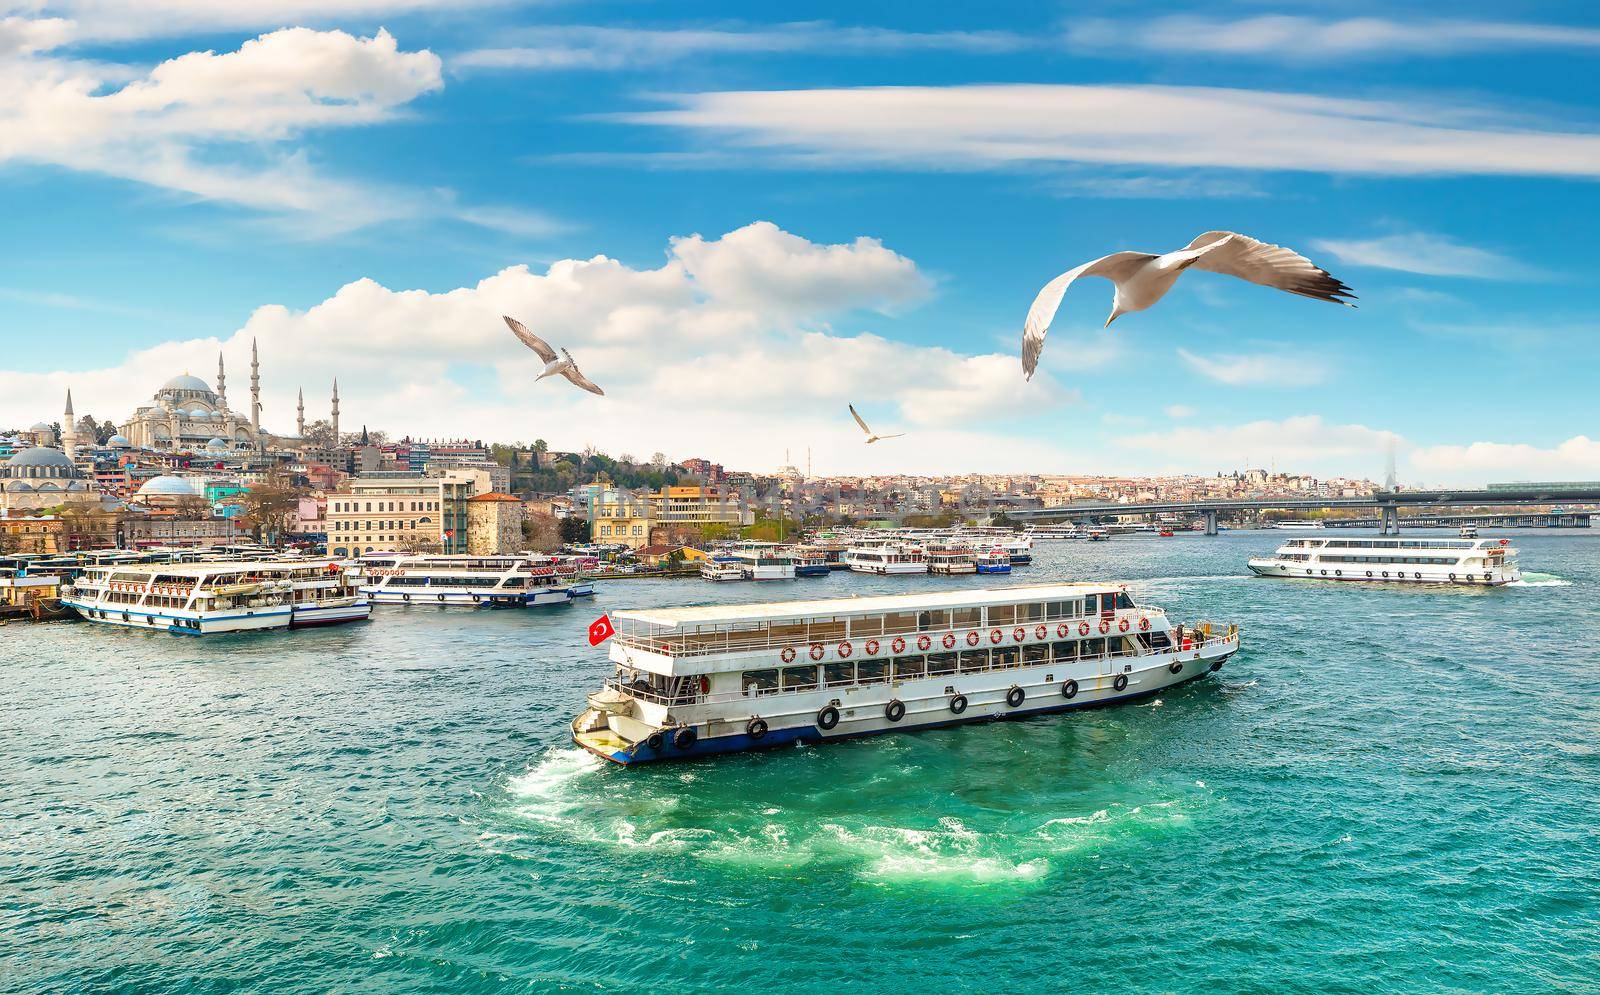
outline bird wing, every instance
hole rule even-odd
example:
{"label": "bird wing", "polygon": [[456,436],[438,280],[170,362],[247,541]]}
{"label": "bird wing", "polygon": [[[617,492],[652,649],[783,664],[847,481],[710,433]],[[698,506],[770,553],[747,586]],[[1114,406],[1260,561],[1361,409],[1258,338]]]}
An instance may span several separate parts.
{"label": "bird wing", "polygon": [[521,342],[537,354],[546,364],[556,360],[556,353],[546,342],[532,332],[519,321],[508,316],[503,316],[504,320],[511,330]]}
{"label": "bird wing", "polygon": [[902,437],[907,433],[895,433],[891,434],[882,435],[875,437],[879,440],[883,440]]}
{"label": "bird wing", "polygon": [[1129,251],[1124,251],[1111,254],[1081,265],[1058,276],[1043,287],[1030,308],[1025,322],[1022,344],[1022,363],[1026,378],[1030,379],[1035,372],[1046,335],[1058,311],[1064,294],[1073,281],[1082,276],[1100,276],[1119,283],[1126,279],[1145,263],[1158,257],[1151,254]]}
{"label": "bird wing", "polygon": [[1356,299],[1350,287],[1293,250],[1233,232],[1213,231],[1198,236],[1187,248],[1200,249],[1218,242],[1226,242],[1200,254],[1193,263],[1193,268],[1231,275],[1253,283],[1320,300],[1354,306],[1344,298]]}
{"label": "bird wing", "polygon": [[573,384],[594,394],[604,396],[604,391],[597,385],[588,379],[580,372],[567,351],[563,348],[562,353],[568,364],[568,368],[561,374]]}
{"label": "bird wing", "polygon": [[851,414],[858,425],[866,434],[871,435],[871,431],[869,427],[853,407],[853,404],[848,405]]}

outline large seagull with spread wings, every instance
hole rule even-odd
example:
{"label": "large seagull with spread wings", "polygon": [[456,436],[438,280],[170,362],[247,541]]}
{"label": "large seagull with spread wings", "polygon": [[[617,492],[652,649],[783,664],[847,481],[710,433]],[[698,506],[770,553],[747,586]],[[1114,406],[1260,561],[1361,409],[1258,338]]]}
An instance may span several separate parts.
{"label": "large seagull with spread wings", "polygon": [[517,320],[508,316],[503,316],[504,321],[519,340],[538,355],[546,365],[535,381],[558,375],[563,377],[578,387],[597,395],[604,395],[604,391],[580,372],[570,354],[563,347],[558,357],[555,349]]}
{"label": "large seagull with spread wings", "polygon": [[1113,308],[1105,326],[1123,314],[1145,310],[1160,300],[1189,267],[1230,275],[1255,283],[1316,299],[1350,306],[1355,296],[1345,284],[1295,251],[1233,232],[1213,231],[1199,235],[1186,248],[1161,255],[1132,251],[1116,252],[1076,267],[1053,279],[1041,290],[1028,313],[1023,334],[1021,360],[1026,378],[1032,379],[1047,334],[1068,287],[1080,276],[1096,276],[1111,280],[1115,285]]}

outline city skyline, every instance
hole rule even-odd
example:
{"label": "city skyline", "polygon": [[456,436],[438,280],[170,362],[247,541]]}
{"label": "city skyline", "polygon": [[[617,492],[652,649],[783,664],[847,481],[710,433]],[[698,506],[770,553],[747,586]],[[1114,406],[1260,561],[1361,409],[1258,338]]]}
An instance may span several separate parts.
{"label": "city skyline", "polygon": [[[12,96],[0,156],[11,182],[0,423],[23,426],[55,417],[69,387],[81,412],[120,421],[175,374],[208,372],[220,349],[237,371],[260,341],[264,428],[288,433],[300,388],[320,399],[339,376],[347,427],[367,423],[400,434],[550,442],[552,449],[696,455],[763,472],[810,446],[818,476],[984,472],[1154,475],[1261,466],[1379,480],[1392,445],[1402,482],[1449,484],[1600,477],[1600,444],[1571,411],[1597,371],[1581,273],[1598,247],[1568,220],[1594,212],[1600,144],[1593,83],[1579,70],[1600,36],[1577,4],[1508,24],[1491,5],[1466,5],[1448,19],[1399,18],[1360,4],[1340,18],[1184,9],[1147,22],[1128,4],[1089,19],[1049,4],[1009,11],[861,13],[841,6],[804,23],[751,21],[740,7],[688,16],[623,4],[581,9],[464,2],[271,2],[240,10],[168,0],[143,5],[67,1],[0,8],[0,87]],[[1291,246],[1329,268],[1362,296],[1353,314],[1197,273],[1157,309],[1101,330],[1110,288],[1091,280],[1070,295],[1037,379],[1024,384],[1015,354],[1023,315],[1039,285],[1069,264],[1127,245],[1159,250],[1220,226]],[[537,363],[503,328],[502,313],[571,348],[608,398],[532,385]],[[845,408],[853,401],[868,420],[910,433],[867,449]],[[1151,143],[1143,122],[1178,129],[1179,142]]]}

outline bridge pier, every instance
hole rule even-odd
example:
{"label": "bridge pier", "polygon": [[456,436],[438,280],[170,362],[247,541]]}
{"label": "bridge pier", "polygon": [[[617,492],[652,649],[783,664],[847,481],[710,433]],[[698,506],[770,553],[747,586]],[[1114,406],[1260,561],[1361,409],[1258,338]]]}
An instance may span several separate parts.
{"label": "bridge pier", "polygon": [[1208,536],[1214,536],[1218,535],[1218,527],[1217,512],[1214,510],[1209,510],[1205,512],[1204,521],[1204,534]]}
{"label": "bridge pier", "polygon": [[1380,515],[1380,535],[1400,535],[1398,508],[1394,505],[1383,505],[1379,507]]}

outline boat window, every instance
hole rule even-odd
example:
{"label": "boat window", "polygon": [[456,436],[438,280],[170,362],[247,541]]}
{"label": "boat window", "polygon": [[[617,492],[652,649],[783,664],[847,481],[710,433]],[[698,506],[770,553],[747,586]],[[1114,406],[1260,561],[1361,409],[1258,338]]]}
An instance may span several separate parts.
{"label": "boat window", "polygon": [[782,675],[782,688],[786,691],[814,690],[818,685],[818,668],[814,666],[784,668]]}
{"label": "boat window", "polygon": [[775,693],[778,688],[778,672],[775,668],[766,670],[746,671],[743,675],[743,694],[748,695],[753,693],[757,695]]}
{"label": "boat window", "polygon": [[962,651],[959,658],[960,670],[964,672],[982,671],[988,669],[988,650],[984,649]]}
{"label": "boat window", "polygon": [[1116,607],[1119,609],[1128,609],[1134,607],[1131,597],[1125,592],[1119,592],[1116,596]]}
{"label": "boat window", "polygon": [[1167,634],[1163,631],[1153,631],[1148,634],[1149,641],[1152,648],[1159,651],[1167,649],[1171,644]]}
{"label": "boat window", "polygon": [[884,630],[885,634],[902,633],[908,633],[916,631],[917,621],[917,612],[892,612],[884,614]]}
{"label": "boat window", "polygon": [[988,624],[992,626],[1002,626],[1014,624],[1015,619],[1015,605],[1000,605],[988,607]]}
{"label": "boat window", "polygon": [[861,684],[879,683],[888,680],[888,661],[876,660],[871,661],[863,660],[858,663],[857,670],[857,682]]}
{"label": "boat window", "polygon": [[825,685],[831,687],[849,685],[855,683],[855,664],[851,662],[837,662],[824,665],[823,677]]}
{"label": "boat window", "polygon": [[954,674],[957,668],[957,653],[937,653],[927,656],[927,674],[932,675]]}
{"label": "boat window", "polygon": [[1053,659],[1056,661],[1070,661],[1077,658],[1077,654],[1078,644],[1074,642],[1058,642],[1053,644]]}
{"label": "boat window", "polygon": [[1011,646],[996,648],[992,654],[992,665],[993,669],[1013,668],[1019,665],[1020,659],[1020,647]]}
{"label": "boat window", "polygon": [[1029,644],[1023,648],[1023,663],[1030,664],[1048,662],[1049,658],[1049,644],[1038,643],[1040,644]]}
{"label": "boat window", "polygon": [[896,680],[911,679],[923,677],[926,672],[924,660],[919,656],[914,657],[902,657],[894,659],[894,676]]}
{"label": "boat window", "polygon": [[807,625],[805,621],[791,622],[773,623],[770,628],[770,639],[775,644],[792,644],[806,642],[808,633]]}
{"label": "boat window", "polygon": [[830,642],[842,640],[847,636],[846,621],[843,617],[831,617],[829,618],[815,618],[811,620],[809,632],[809,639],[814,642]]}
{"label": "boat window", "polygon": [[1041,603],[1032,603],[1018,606],[1017,611],[1018,621],[1036,622],[1042,620],[1045,616],[1045,606]]}
{"label": "boat window", "polygon": [[850,632],[853,637],[881,636],[883,632],[883,619],[879,614],[854,618],[850,623]]}
{"label": "boat window", "polygon": [[919,631],[942,630],[949,626],[950,613],[947,609],[919,612],[918,623]]}
{"label": "boat window", "polygon": [[1106,640],[1102,638],[1093,638],[1084,641],[1082,647],[1082,655],[1086,657],[1097,657],[1103,655],[1106,649]]}
{"label": "boat window", "polygon": [[1064,601],[1054,601],[1048,603],[1046,616],[1047,620],[1053,620],[1072,617],[1074,615],[1073,606],[1076,602]]}
{"label": "boat window", "polygon": [[974,628],[982,626],[982,609],[975,608],[961,608],[952,610],[952,626],[958,628]]}

